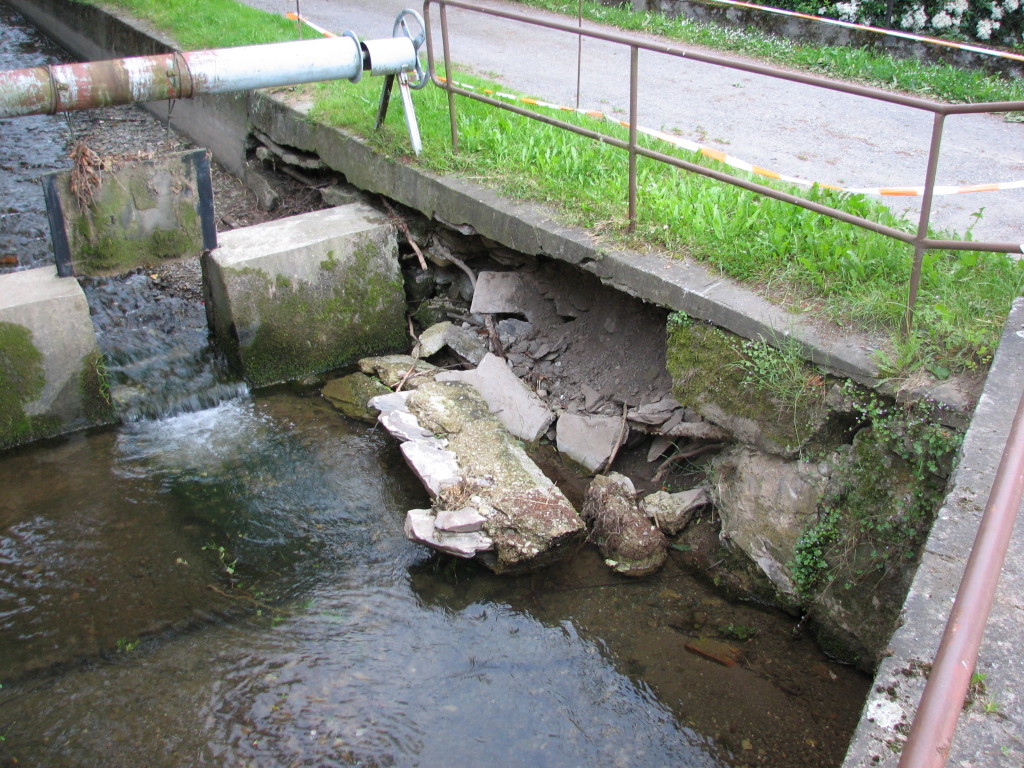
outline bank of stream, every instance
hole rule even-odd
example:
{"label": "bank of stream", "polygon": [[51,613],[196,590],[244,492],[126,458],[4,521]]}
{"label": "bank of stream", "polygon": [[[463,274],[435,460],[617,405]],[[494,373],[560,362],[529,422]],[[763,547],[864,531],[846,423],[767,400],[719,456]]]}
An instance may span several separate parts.
{"label": "bank of stream", "polygon": [[[729,602],[711,580],[689,571],[686,552],[673,550],[665,567],[650,579],[630,580],[608,572],[595,548],[585,544],[560,564],[529,575],[501,578],[471,564],[442,557],[406,540],[401,527],[406,510],[429,502],[384,431],[343,417],[320,396],[320,379],[250,394],[212,374],[214,393],[137,410],[129,423],[7,451],[0,462],[0,765],[131,766],[467,765],[487,761],[506,766],[747,766],[816,768],[840,764],[870,681],[824,655],[794,617],[753,604]],[[89,287],[102,307],[104,292],[147,312],[151,292],[175,308],[175,323],[196,324],[198,299],[181,288],[195,279],[195,264],[187,263]],[[168,141],[164,128],[132,108],[75,117],[80,138],[126,151]],[[63,118],[40,118],[42,124],[2,123],[4,153],[41,129],[61,152],[16,163],[29,174],[66,164],[67,130]],[[249,223],[251,201],[237,183],[218,172],[217,207],[222,222]],[[35,57],[45,43],[3,11],[4,43]],[[728,643],[742,659],[729,667],[686,649],[699,639]],[[5,228],[2,247],[24,268],[46,260]],[[274,216],[312,204],[280,180],[283,204]],[[43,203],[40,190],[37,210],[26,204],[17,219],[36,221]],[[216,369],[215,358],[201,351],[194,359]],[[177,381],[204,379],[186,367]]]}

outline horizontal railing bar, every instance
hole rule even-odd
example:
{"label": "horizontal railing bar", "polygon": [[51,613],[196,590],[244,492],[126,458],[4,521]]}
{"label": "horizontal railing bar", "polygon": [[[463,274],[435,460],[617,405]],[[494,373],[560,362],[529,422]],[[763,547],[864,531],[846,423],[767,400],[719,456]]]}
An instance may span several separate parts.
{"label": "horizontal railing bar", "polygon": [[[877,222],[761,184],[747,180],[638,145],[636,149],[637,154],[784,202],[863,228],[908,244],[916,243],[916,234],[881,224]],[[439,77],[431,63],[429,70],[430,76],[436,85],[453,93],[556,127],[568,130],[579,135],[628,151],[630,147],[628,142],[600,132],[586,128],[467,90]],[[1016,243],[986,243],[967,241],[925,239],[922,246],[927,250],[954,250],[989,251],[1007,253],[1020,253],[1022,246]]]}
{"label": "horizontal railing bar", "polygon": [[869,87],[791,71],[678,46],[653,42],[594,29],[588,29],[493,8],[452,0],[424,0],[424,12],[429,15],[429,6],[435,4],[461,9],[590,38],[701,62],[867,98],[935,113],[948,114],[960,114],[986,112],[1024,111],[1024,101],[969,104],[949,104]]}

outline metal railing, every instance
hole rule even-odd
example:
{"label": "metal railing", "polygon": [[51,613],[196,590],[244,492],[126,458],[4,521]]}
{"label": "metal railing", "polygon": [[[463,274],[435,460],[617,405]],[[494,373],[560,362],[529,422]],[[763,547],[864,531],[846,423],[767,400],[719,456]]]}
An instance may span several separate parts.
{"label": "metal railing", "polygon": [[[447,92],[453,149],[458,152],[458,130],[454,95],[461,95],[629,151],[629,186],[628,213],[631,230],[637,222],[636,157],[642,156],[792,204],[912,245],[914,254],[904,325],[908,331],[912,325],[925,251],[938,249],[1021,253],[1022,245],[1015,243],[943,240],[927,237],[945,117],[952,115],[1018,111],[1024,110],[1024,102],[997,102],[953,105],[820,78],[689,49],[512,13],[456,0],[424,0],[430,79]],[[916,233],[911,234],[835,208],[637,145],[638,55],[640,49],[867,98],[932,113],[933,121],[920,216]],[[630,49],[629,137],[627,141],[497,100],[456,85],[452,73],[447,12],[449,7],[626,46]],[[975,665],[1013,527],[1024,496],[1024,397],[1021,398],[981,523],[923,695],[900,760],[899,768],[942,768],[946,762],[954,732]],[[434,63],[435,46],[430,24],[430,6],[439,6],[445,78],[438,77]]]}
{"label": "metal railing", "polygon": [[898,768],[941,768],[946,764],[953,736],[978,657],[980,646],[1014,525],[1024,496],[1024,395],[1019,401],[1006,444],[966,567],[908,737],[901,754]]}
{"label": "metal railing", "polygon": [[[914,251],[904,325],[905,330],[911,329],[925,254],[929,250],[962,250],[1022,253],[1020,243],[945,240],[929,238],[928,233],[945,117],[952,115],[1020,111],[1024,110],[1024,101],[965,104],[948,104],[790,71],[697,50],[519,14],[456,0],[424,0],[429,76],[436,85],[447,91],[453,149],[457,153],[459,145],[455,95],[463,96],[626,150],[629,154],[628,220],[631,232],[637,223],[637,157],[642,156],[723,182],[836,219],[911,245]],[[645,147],[637,144],[638,58],[641,50],[830,90],[924,111],[934,115],[920,215],[916,232],[909,233],[833,207]],[[625,140],[504,102],[459,86],[453,79],[447,14],[449,7],[627,47],[630,51],[629,138]],[[432,6],[438,6],[445,77],[437,75],[430,11]]]}

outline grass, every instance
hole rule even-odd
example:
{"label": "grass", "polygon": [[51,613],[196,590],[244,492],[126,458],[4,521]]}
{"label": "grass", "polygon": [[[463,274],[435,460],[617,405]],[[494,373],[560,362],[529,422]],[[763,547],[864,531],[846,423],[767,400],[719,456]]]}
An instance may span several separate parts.
{"label": "grass", "polygon": [[[902,375],[924,366],[940,376],[988,364],[1011,302],[1024,288],[1024,265],[1000,254],[930,252],[926,257],[914,334],[904,338],[899,335],[911,265],[909,246],[758,195],[640,157],[638,165],[640,200],[638,227],[632,235],[626,233],[627,153],[566,131],[466,99],[459,99],[460,155],[451,153],[446,97],[440,89],[430,86],[414,95],[425,152],[416,162],[431,170],[458,175],[496,188],[508,195],[537,201],[557,209],[566,223],[589,229],[617,244],[695,258],[765,291],[771,298],[794,309],[824,315],[846,328],[859,327],[888,334],[892,341],[879,360],[885,374]],[[172,33],[187,49],[296,38],[295,23],[225,0],[108,0]],[[358,83],[323,83],[312,86],[314,119],[361,134],[382,154],[405,157],[410,153],[401,112],[396,103],[383,130],[374,132],[373,123],[381,82],[375,77]],[[960,89],[943,86],[943,98],[967,100],[1024,98],[1024,86],[962,71],[892,60],[905,75],[889,78],[909,89],[923,70],[942,70]],[[791,43],[711,28],[700,30],[702,43],[763,56],[777,64],[785,51],[804,48]],[[889,225],[912,230],[912,225],[880,203],[865,197],[816,188],[799,194]],[[585,3],[585,12],[602,20],[672,34],[687,23]],[[584,116],[560,113],[560,118],[625,139],[625,129]],[[818,48],[816,58],[844,66],[862,52]],[[715,161],[659,144],[658,150],[715,167]],[[529,5],[559,6],[575,14],[577,3],[531,0]],[[484,88],[490,83],[458,73],[458,80]],[[931,88],[938,94],[940,79],[933,78]],[[850,79],[868,78],[843,70]]]}
{"label": "grass", "polygon": [[[1024,99],[1024,83],[977,71],[965,70],[946,64],[931,64],[862,48],[805,44],[750,29],[745,30],[694,21],[681,17],[671,18],[662,14],[633,12],[626,6],[608,6],[588,0],[582,7],[584,18],[630,30],[657,34],[689,45],[702,46],[804,71],[950,102],[1015,101]],[[578,0],[519,0],[521,4],[577,17],[580,7]]]}

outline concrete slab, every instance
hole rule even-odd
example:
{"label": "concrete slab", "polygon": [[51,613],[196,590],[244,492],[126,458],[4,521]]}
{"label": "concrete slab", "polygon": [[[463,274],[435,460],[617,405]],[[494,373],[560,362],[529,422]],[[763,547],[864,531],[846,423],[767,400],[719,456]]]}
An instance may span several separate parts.
{"label": "concrete slab", "polygon": [[113,412],[104,397],[101,361],[86,299],[76,280],[58,277],[53,266],[0,275],[0,380],[4,381],[0,395],[0,448],[6,447],[113,420]]}
{"label": "concrete slab", "polygon": [[357,203],[225,232],[218,248],[203,259],[209,320],[219,343],[249,383],[259,386],[298,378],[342,366],[361,356],[395,350],[405,343],[404,291],[398,265],[395,233],[388,219],[369,206]]}
{"label": "concrete slab", "polygon": [[579,464],[590,472],[596,472],[605,464],[617,446],[622,429],[621,418],[597,415],[564,413],[560,416],[556,425],[556,441],[558,451]]}

